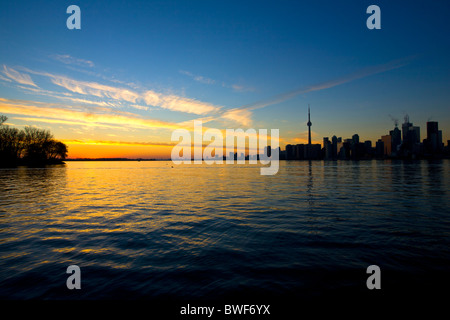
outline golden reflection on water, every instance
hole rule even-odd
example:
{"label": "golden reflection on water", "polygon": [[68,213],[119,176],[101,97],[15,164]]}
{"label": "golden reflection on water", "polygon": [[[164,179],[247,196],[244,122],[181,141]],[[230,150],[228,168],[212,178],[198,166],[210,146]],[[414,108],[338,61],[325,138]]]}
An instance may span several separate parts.
{"label": "golden reflection on water", "polygon": [[[9,249],[0,254],[3,261],[20,261],[29,255],[35,257],[31,264],[17,263],[16,267],[28,269],[44,263],[76,261],[78,255],[89,258],[86,263],[108,265],[115,268],[130,268],[134,260],[152,253],[161,256],[168,252],[186,251],[195,256],[201,249],[221,245],[238,251],[255,243],[259,235],[266,233],[271,236],[286,233],[312,237],[325,236],[336,230],[339,223],[352,223],[352,228],[357,228],[359,219],[365,219],[361,210],[348,214],[351,206],[364,208],[364,216],[379,216],[387,213],[378,211],[376,198],[381,195],[398,206],[390,195],[409,183],[418,185],[422,192],[431,194],[431,189],[422,181],[429,179],[433,169],[421,168],[419,173],[402,164],[382,163],[372,161],[356,164],[327,162],[280,162],[280,172],[274,176],[260,176],[260,165],[174,165],[170,162],[153,161],[129,162],[69,162],[64,166],[54,166],[43,169],[35,168],[21,168],[13,170],[3,170],[0,185],[2,205],[0,243]],[[442,179],[448,179],[448,171],[438,172]],[[404,194],[414,195],[415,189],[404,189]],[[141,263],[140,268],[150,267]]]}
{"label": "golden reflection on water", "polygon": [[[15,199],[6,197],[9,216],[7,222],[11,236],[2,238],[1,242],[12,243],[28,239],[34,239],[45,247],[50,245],[51,252],[56,253],[97,255],[111,253],[113,246],[115,255],[128,255],[127,250],[116,246],[105,239],[121,233],[122,243],[127,236],[133,237],[167,229],[171,231],[161,240],[166,245],[180,248],[203,247],[214,244],[218,241],[207,236],[209,224],[216,218],[230,218],[229,212],[234,220],[245,220],[245,207],[252,203],[255,190],[246,174],[259,176],[259,166],[250,166],[237,172],[224,165],[213,169],[208,166],[178,166],[172,167],[171,162],[68,162],[66,166],[59,166],[43,169],[19,168],[14,174],[14,189],[22,191],[14,193]],[[125,268],[128,264],[118,264],[116,260],[112,265]],[[13,254],[5,254],[3,258],[14,258]],[[242,215],[235,215],[236,211],[242,211]],[[203,222],[202,228],[195,227]],[[50,260],[40,260],[40,264]],[[62,243],[57,241],[69,241]]]}
{"label": "golden reflection on water", "polygon": [[[382,248],[377,258],[389,264],[391,256],[402,256],[414,265],[434,256],[448,243],[448,208],[450,172],[450,160],[438,163],[381,161],[341,162],[280,162],[280,170],[276,176],[260,176],[260,165],[174,165],[170,162],[69,162],[63,167],[0,169],[0,282],[9,281],[13,292],[30,278],[43,276],[45,285],[59,289],[63,283],[54,274],[63,274],[68,265],[77,264],[95,274],[87,284],[91,289],[84,291],[93,297],[110,289],[105,284],[112,275],[120,278],[113,283],[120,291],[131,288],[169,293],[180,293],[188,288],[201,292],[208,284],[212,288],[250,281],[267,282],[268,270],[277,270],[269,280],[280,281],[274,285],[288,288],[292,282],[303,282],[302,274],[293,271],[340,265],[357,265],[373,253],[366,248]],[[50,291],[38,292],[36,296],[48,297]],[[11,292],[1,287],[0,294],[6,296]],[[25,286],[23,296],[29,298],[29,288]],[[211,280],[204,284],[203,278]]]}

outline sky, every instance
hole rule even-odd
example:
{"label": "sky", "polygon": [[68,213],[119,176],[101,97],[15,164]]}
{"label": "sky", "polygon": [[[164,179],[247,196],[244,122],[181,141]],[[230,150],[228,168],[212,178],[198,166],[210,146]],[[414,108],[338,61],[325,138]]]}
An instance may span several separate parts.
{"label": "sky", "polygon": [[[349,138],[357,132],[361,141],[370,140],[374,142],[394,128],[394,118],[401,124],[406,113],[414,125],[421,127],[421,139],[426,138],[426,121],[438,121],[445,142],[450,139],[450,28],[448,21],[450,2],[446,1],[229,1],[79,1],[1,1],[0,6],[0,113],[9,117],[7,124],[19,128],[28,125],[50,130],[55,137],[69,145],[69,158],[127,157],[132,158],[168,158],[175,143],[171,141],[171,134],[178,128],[193,129],[193,120],[202,120],[204,128],[233,129],[280,129],[280,146],[307,142],[307,112],[310,105],[313,143],[322,143],[323,137]],[[65,10],[73,3],[81,8],[81,29],[69,30],[66,25],[69,15]],[[381,29],[367,29],[367,6],[377,4],[381,12]]]}

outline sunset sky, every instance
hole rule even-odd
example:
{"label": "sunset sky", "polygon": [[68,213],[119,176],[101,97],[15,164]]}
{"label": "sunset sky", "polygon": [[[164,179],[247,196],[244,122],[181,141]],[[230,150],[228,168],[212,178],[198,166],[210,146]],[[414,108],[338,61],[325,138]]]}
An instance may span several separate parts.
{"label": "sunset sky", "polygon": [[[393,118],[402,123],[404,115],[408,114],[411,122],[421,127],[421,140],[426,138],[426,121],[437,120],[445,142],[450,138],[450,43],[448,18],[450,7],[449,1],[192,1],[2,1],[0,5],[0,113],[8,116],[8,124],[19,128],[29,125],[51,130],[55,137],[69,145],[69,158],[94,157],[168,158],[172,149],[171,134],[176,128],[193,128],[192,120],[202,120],[205,127],[222,129],[231,128],[280,129],[280,144],[283,150],[286,143],[305,143],[307,139],[307,108],[311,106],[313,142],[321,143],[323,138],[335,135],[346,139],[358,132],[361,140],[375,141],[394,127]],[[81,30],[70,30],[66,28],[67,6],[75,4],[81,8]],[[381,30],[370,30],[366,28],[367,6],[377,4],[381,9]]]}

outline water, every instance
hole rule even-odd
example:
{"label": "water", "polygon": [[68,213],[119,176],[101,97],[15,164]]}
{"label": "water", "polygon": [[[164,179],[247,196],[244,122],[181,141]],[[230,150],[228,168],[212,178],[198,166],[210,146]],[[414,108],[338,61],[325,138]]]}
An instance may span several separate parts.
{"label": "water", "polygon": [[[230,301],[238,297],[270,302],[278,298],[310,299],[328,297],[373,297],[376,292],[366,289],[367,267],[375,263],[382,269],[382,294],[392,296],[408,293],[421,296],[429,295],[448,284],[450,265],[450,202],[450,160],[405,162],[375,161],[353,162],[280,162],[280,172],[274,176],[261,176],[258,165],[193,165],[172,166],[172,162],[69,162],[63,167],[0,169],[0,299],[155,299],[181,301]],[[73,263],[81,268],[81,290],[68,290],[66,286],[66,268]]]}

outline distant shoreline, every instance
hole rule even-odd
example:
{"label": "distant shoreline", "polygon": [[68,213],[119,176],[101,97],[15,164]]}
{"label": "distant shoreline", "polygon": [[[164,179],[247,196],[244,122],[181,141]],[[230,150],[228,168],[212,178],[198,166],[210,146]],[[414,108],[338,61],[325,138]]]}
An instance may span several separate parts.
{"label": "distant shoreline", "polygon": [[[16,168],[20,167],[39,168],[43,168],[47,166],[60,165],[66,165],[66,162],[122,162],[139,162],[141,161],[146,162],[150,162],[154,161],[156,162],[173,161],[170,159],[138,159],[116,158],[97,158],[93,159],[66,159],[63,161],[41,162],[25,162],[23,161],[15,163],[0,163],[0,169]],[[279,161],[288,162],[315,162],[324,162],[324,164],[330,164],[340,162],[356,162],[379,161],[409,162],[431,161],[442,160],[446,160],[450,159],[445,157],[443,158],[430,158],[408,159],[391,158],[379,159],[371,158],[373,159],[348,159],[326,160],[323,159],[319,160],[288,160],[282,159]],[[249,164],[247,159],[245,164]]]}
{"label": "distant shoreline", "polygon": [[[349,159],[292,159],[286,160],[288,159],[278,159],[281,161],[297,162],[304,161],[323,161],[327,162],[348,161],[355,161],[384,160],[407,161],[432,160],[436,160],[449,159],[448,157],[434,157],[436,158],[428,157],[422,157],[414,159],[408,158],[371,158]],[[172,161],[172,159],[141,159],[119,158],[77,158],[73,159],[66,159],[63,161],[139,161]],[[218,159],[208,159],[212,161],[216,161]],[[245,159],[246,163],[250,160]],[[206,160],[202,159],[202,162]],[[223,159],[224,162],[227,159]],[[194,159],[190,160],[193,161]],[[236,159],[233,160],[236,161]]]}
{"label": "distant shoreline", "polygon": [[[173,161],[170,159],[141,159],[119,158],[77,158],[75,159],[69,159],[52,161],[38,162],[20,161],[13,163],[0,163],[0,168],[12,168],[21,166],[36,167],[40,167],[50,165],[63,165],[67,162],[84,162],[82,161],[91,162],[118,161],[137,162],[144,161],[142,162],[155,161]],[[395,158],[375,159],[377,158],[365,159],[347,159],[325,160],[324,159],[310,160],[303,159],[301,160],[290,160],[280,159],[280,161],[293,162],[322,162],[331,163],[341,161],[347,162],[352,161],[362,162],[367,161],[374,160],[381,161],[385,160],[400,161],[405,161],[412,162],[410,161],[433,160],[437,160],[450,159],[447,157],[443,157],[441,158],[421,158],[415,159]],[[246,165],[248,161],[246,158]]]}
{"label": "distant shoreline", "polygon": [[22,166],[38,167],[42,166],[51,165],[61,165],[66,163],[62,160],[56,160],[36,161],[32,161],[20,159],[18,161],[10,162],[1,162],[0,160],[0,168],[10,168]]}
{"label": "distant shoreline", "polygon": [[171,161],[171,159],[139,159],[119,158],[76,158],[74,159],[66,159],[63,161]]}

